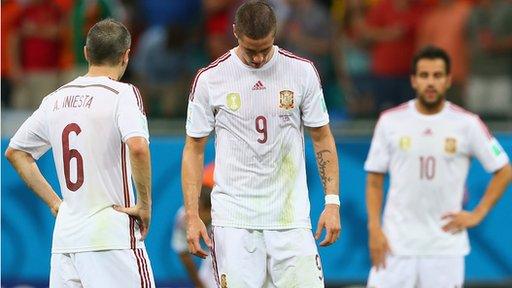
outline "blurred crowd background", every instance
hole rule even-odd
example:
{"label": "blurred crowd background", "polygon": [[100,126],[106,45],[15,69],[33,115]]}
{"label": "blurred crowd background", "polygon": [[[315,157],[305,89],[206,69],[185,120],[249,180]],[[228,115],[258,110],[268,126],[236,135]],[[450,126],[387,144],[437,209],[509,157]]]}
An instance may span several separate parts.
{"label": "blurred crowd background", "polygon": [[[453,86],[448,99],[488,119],[508,121],[512,118],[512,0],[268,0],[278,14],[277,45],[313,61],[321,75],[326,100],[333,120],[375,119],[382,110],[414,97],[409,82],[410,64],[413,53],[427,43],[444,47],[452,57]],[[108,17],[120,20],[127,25],[133,36],[130,66],[123,80],[138,85],[145,99],[146,111],[150,119],[184,119],[190,84],[197,69],[214,60],[236,44],[232,31],[234,12],[243,0],[1,0],[1,95],[2,110],[35,110],[42,98],[66,82],[86,73],[87,65],[83,56],[83,48],[87,31],[98,20]]]}

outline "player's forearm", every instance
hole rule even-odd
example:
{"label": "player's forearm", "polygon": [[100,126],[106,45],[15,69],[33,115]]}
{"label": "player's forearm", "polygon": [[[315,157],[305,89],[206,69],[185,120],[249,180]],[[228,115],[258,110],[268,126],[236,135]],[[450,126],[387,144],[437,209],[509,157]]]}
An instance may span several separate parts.
{"label": "player's forearm", "polygon": [[132,177],[134,181],[137,192],[137,204],[142,207],[147,208],[151,208],[151,164],[149,147],[146,140],[141,137],[136,137],[126,140],[129,147],[130,162],[132,170]]}
{"label": "player's forearm", "polygon": [[40,171],[34,159],[29,153],[11,148],[8,148],[5,154],[7,158],[20,176],[30,189],[48,205],[54,214],[58,211],[58,207],[62,201],[43,176]]}
{"label": "player's forearm", "polygon": [[204,158],[204,149],[207,139],[208,138],[195,138],[187,137],[183,152],[182,169],[182,185],[185,208],[187,217],[194,216],[199,217],[198,210],[198,201],[201,188]]}
{"label": "player's forearm", "polygon": [[512,168],[510,165],[506,165],[495,173],[490,181],[485,193],[481,200],[475,209],[474,212],[478,215],[483,219],[501,197],[505,191],[512,180]]}
{"label": "player's forearm", "polygon": [[201,282],[198,274],[198,270],[195,264],[190,255],[190,253],[184,252],[180,254],[180,258],[182,262],[185,267],[190,278],[190,279],[196,287],[202,287],[202,283]]}
{"label": "player's forearm", "polygon": [[369,172],[367,176],[366,191],[366,199],[368,218],[368,229],[381,228],[381,212],[383,200],[383,191],[384,175],[379,173],[375,173]]}
{"label": "player's forearm", "polygon": [[325,126],[311,129],[311,136],[313,141],[316,159],[322,183],[324,188],[325,194],[339,195],[339,171],[337,151],[333,136],[328,125]]}

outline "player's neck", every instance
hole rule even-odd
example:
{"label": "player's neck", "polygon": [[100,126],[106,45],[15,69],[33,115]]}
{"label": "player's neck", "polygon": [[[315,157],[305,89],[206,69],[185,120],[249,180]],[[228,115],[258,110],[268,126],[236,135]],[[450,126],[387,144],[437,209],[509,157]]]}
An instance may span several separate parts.
{"label": "player's neck", "polygon": [[415,106],[417,110],[420,114],[429,115],[433,115],[438,113],[442,111],[445,105],[446,101],[444,100],[443,100],[437,105],[433,106],[429,106],[425,105],[420,101],[416,99],[415,104]]}
{"label": "player's neck", "polygon": [[113,80],[119,80],[120,76],[120,72],[118,67],[106,66],[100,66],[91,65],[89,68],[88,73],[84,76],[91,77],[98,77],[102,76],[107,77]]}

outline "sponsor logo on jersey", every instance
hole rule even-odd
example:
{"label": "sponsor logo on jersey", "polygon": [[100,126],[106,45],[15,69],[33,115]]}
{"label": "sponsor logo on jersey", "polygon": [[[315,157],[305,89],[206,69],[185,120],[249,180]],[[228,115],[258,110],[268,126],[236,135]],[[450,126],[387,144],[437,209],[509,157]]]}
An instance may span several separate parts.
{"label": "sponsor logo on jersey", "polygon": [[238,93],[228,93],[226,97],[226,101],[227,105],[228,108],[233,111],[237,111],[240,107],[241,105],[241,101],[240,94]]}
{"label": "sponsor logo on jersey", "polygon": [[252,89],[253,90],[262,90],[266,89],[266,88],[260,80],[258,80],[254,85]]}
{"label": "sponsor logo on jersey", "polygon": [[399,141],[399,145],[400,149],[406,151],[410,149],[411,145],[411,138],[408,136],[402,136]]}
{"label": "sponsor logo on jersey", "polygon": [[221,274],[220,281],[220,287],[223,288],[228,288],[227,279],[227,275],[225,274]]}
{"label": "sponsor logo on jersey", "polygon": [[279,108],[288,110],[294,108],[294,95],[293,91],[287,90],[283,90],[281,91],[280,92],[280,101]]}
{"label": "sponsor logo on jersey", "polygon": [[445,145],[444,149],[446,153],[451,154],[455,154],[457,151],[457,140],[454,138],[449,137],[445,139]]}

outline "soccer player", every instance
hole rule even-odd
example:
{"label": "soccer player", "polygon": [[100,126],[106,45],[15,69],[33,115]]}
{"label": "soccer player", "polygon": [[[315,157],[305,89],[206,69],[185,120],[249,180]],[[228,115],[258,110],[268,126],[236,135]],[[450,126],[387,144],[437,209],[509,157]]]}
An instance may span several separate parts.
{"label": "soccer player", "polygon": [[[186,220],[184,207],[182,205],[179,209],[175,217],[174,225],[171,243],[173,249],[179,256],[182,263],[185,267],[189,276],[193,283],[195,288],[218,288],[214,277],[211,255],[209,255],[201,262],[199,270],[197,268],[188,249],[188,245],[186,231]],[[210,164],[205,167],[203,175],[203,179],[201,192],[199,198],[198,206],[199,210],[199,216],[209,231],[211,230],[210,226],[211,222],[211,190],[213,186],[213,173],[214,165]]]}
{"label": "soccer player", "polygon": [[[131,39],[129,31],[119,22],[107,19],[95,24],[88,32],[84,53],[89,65],[88,74],[79,77],[45,97],[40,106],[24,123],[10,141],[6,156],[28,186],[45,202],[56,217],[52,247],[50,279],[50,287],[154,287],[153,274],[143,241],[148,233],[151,215],[151,180],[147,122],[140,94],[135,86],[119,82],[128,64]],[[51,148],[53,152],[62,198],[62,200],[41,174],[35,161]],[[135,202],[131,178],[135,183],[137,198]]]}
{"label": "soccer player", "polygon": [[[411,83],[417,94],[415,99],[383,112],[376,126],[365,168],[367,172],[367,204],[370,254],[373,266],[370,272],[368,286],[380,288],[393,287],[411,288],[448,287],[462,287],[464,278],[464,256],[470,252],[466,229],[479,224],[504,192],[512,177],[508,156],[477,115],[471,113],[445,100],[446,92],[451,82],[449,57],[445,51],[429,45],[417,53],[413,59]],[[465,182],[473,155],[479,160],[485,169],[494,174],[483,196],[474,211],[462,211]],[[381,208],[383,200],[383,185],[386,172],[390,174],[390,185],[381,224]]]}
{"label": "soccer player", "polygon": [[[249,1],[238,7],[233,26],[238,45],[197,73],[191,89],[186,128],[187,136],[183,154],[182,175],[189,251],[201,257],[208,255],[200,246],[200,237],[210,246],[217,280],[220,287],[324,287],[323,274],[309,219],[309,205],[304,156],[304,126],[309,127],[326,196],[326,206],[320,217],[315,235],[318,239],[324,227],[327,235],[319,245],[324,246],[334,243],[340,234],[338,161],[336,147],[328,124],[329,120],[318,75],[311,62],[273,45],[276,29],[276,17],[271,7],[261,1]],[[212,194],[212,239],[207,234],[206,229],[198,214],[198,198],[201,188],[201,174],[207,137],[212,130],[216,134],[215,182]]]}

